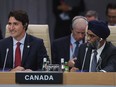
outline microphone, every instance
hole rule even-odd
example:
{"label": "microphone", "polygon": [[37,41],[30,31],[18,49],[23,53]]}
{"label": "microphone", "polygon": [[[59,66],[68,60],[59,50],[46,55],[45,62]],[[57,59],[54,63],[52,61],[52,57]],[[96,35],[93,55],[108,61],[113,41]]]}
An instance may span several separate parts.
{"label": "microphone", "polygon": [[6,52],[4,63],[2,71],[4,72],[6,64],[8,54],[9,50],[9,47],[8,49],[7,47]]}
{"label": "microphone", "polygon": [[89,43],[87,43],[87,44],[84,57],[82,66],[81,71],[82,72],[83,72],[85,61],[88,49],[89,45]]}

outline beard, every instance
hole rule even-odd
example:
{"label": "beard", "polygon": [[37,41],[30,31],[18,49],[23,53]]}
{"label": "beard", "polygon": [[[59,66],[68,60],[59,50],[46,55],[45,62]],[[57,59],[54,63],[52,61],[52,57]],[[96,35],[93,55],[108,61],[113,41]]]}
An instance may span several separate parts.
{"label": "beard", "polygon": [[88,42],[87,45],[91,47],[93,49],[98,49],[100,45],[100,44],[99,40],[97,40],[93,42]]}

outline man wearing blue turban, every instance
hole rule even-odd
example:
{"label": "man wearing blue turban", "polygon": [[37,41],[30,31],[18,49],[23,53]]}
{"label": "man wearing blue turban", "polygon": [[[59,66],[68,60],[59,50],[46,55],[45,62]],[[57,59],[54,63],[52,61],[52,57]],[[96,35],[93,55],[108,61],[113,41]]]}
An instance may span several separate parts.
{"label": "man wearing blue turban", "polygon": [[109,42],[106,40],[109,35],[110,35],[110,31],[108,27],[108,25],[101,21],[99,21],[93,20],[95,21],[90,21],[88,25],[87,38],[88,36],[87,41],[87,43],[81,45],[78,52],[78,57],[76,58],[78,58],[76,62],[75,63],[75,67],[72,68],[71,71],[75,71],[92,72],[115,72],[116,70],[116,47],[110,42]]}

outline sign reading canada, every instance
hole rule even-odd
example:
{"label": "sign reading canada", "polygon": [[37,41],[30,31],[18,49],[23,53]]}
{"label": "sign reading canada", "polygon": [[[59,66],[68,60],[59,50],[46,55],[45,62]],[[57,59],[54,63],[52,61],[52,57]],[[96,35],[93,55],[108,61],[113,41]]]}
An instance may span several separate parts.
{"label": "sign reading canada", "polygon": [[63,82],[63,73],[61,72],[16,72],[16,83],[21,84],[62,84]]}

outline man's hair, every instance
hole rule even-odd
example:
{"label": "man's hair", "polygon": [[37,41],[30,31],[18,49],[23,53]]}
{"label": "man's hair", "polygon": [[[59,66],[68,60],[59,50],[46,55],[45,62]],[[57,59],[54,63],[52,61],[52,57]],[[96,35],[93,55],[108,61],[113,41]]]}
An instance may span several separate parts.
{"label": "man's hair", "polygon": [[26,12],[21,10],[17,10],[15,11],[10,11],[9,16],[8,14],[8,19],[11,17],[13,17],[17,20],[21,22],[22,22],[22,24],[25,28],[25,32],[27,30],[29,22],[29,20],[28,16]]}
{"label": "man's hair", "polygon": [[92,10],[88,10],[85,15],[86,17],[89,16],[94,16],[97,20],[98,18],[98,13],[96,11]]}
{"label": "man's hair", "polygon": [[108,13],[108,9],[116,9],[116,3],[108,3],[108,5],[106,7],[106,16]]}
{"label": "man's hair", "polygon": [[86,22],[87,26],[88,25],[88,21],[87,21],[86,17],[82,16],[75,16],[72,20],[71,29],[73,29],[76,23],[81,19]]}

